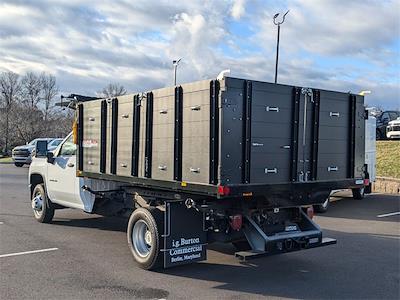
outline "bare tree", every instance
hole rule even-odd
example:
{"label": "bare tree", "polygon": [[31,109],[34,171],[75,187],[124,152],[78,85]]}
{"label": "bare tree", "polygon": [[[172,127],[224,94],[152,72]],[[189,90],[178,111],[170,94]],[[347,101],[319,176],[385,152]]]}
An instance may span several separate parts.
{"label": "bare tree", "polygon": [[48,129],[48,123],[49,115],[51,112],[53,106],[52,106],[54,99],[57,95],[59,91],[59,90],[56,83],[56,77],[50,74],[49,75],[43,74],[42,77],[42,95],[44,102],[44,123],[45,127],[44,129],[46,133]]}
{"label": "bare tree", "polygon": [[[24,118],[20,120],[24,123],[22,124],[18,122],[16,127],[25,140],[29,140],[36,137],[41,134],[44,124],[43,119],[43,115],[37,106],[42,102],[43,84],[43,79],[44,75],[43,73],[39,75],[35,73],[31,72],[27,72],[21,79],[22,91],[22,102],[24,105]],[[40,121],[39,114],[42,118]]]}
{"label": "bare tree", "polygon": [[19,94],[21,90],[21,86],[19,78],[19,75],[13,72],[3,72],[0,76],[0,89],[1,101],[4,107],[4,112],[6,117],[5,132],[5,153],[9,152],[8,151],[9,141],[9,118],[11,109]]}
{"label": "bare tree", "polygon": [[24,144],[39,136],[40,134],[39,128],[42,120],[42,115],[41,111],[37,109],[33,109],[25,105],[16,105],[10,112],[10,124],[12,129],[13,139],[14,142],[20,143]]}
{"label": "bare tree", "polygon": [[128,92],[127,91],[125,88],[125,87],[118,83],[110,83],[100,91],[97,94],[101,97],[107,98],[119,96],[124,95]]}
{"label": "bare tree", "polygon": [[49,136],[54,137],[65,137],[72,129],[73,122],[74,118],[74,114],[75,112],[71,109],[60,110],[62,109],[58,110],[54,110],[51,115],[53,115],[48,119],[49,124],[49,128],[48,132]]}
{"label": "bare tree", "polygon": [[32,72],[29,72],[24,75],[22,79],[21,78],[23,102],[33,109],[37,107],[37,106],[41,100],[41,95],[43,87],[43,74],[39,75],[38,75]]}

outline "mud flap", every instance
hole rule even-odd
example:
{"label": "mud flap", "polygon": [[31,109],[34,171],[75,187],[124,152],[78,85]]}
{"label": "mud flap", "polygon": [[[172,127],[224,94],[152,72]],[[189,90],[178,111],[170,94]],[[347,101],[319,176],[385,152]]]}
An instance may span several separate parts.
{"label": "mud flap", "polygon": [[206,251],[207,237],[205,227],[205,217],[203,213],[199,212],[193,208],[189,209],[181,202],[171,202],[166,204],[164,234],[164,249],[162,250],[164,253],[164,268],[167,268],[179,265],[187,264],[199,261],[206,260]]}

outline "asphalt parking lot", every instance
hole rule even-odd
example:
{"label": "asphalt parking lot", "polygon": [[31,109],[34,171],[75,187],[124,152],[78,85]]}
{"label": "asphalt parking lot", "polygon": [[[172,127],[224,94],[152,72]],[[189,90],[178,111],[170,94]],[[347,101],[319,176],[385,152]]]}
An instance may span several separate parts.
{"label": "asphalt parking lot", "polygon": [[[0,299],[7,299],[130,299],[134,298],[153,299],[242,299],[259,298],[370,299],[399,299],[400,237],[399,215],[381,216],[390,213],[400,211],[400,198],[395,196],[375,194],[361,200],[343,197],[332,203],[328,213],[315,217],[316,222],[324,229],[325,235],[339,240],[337,245],[282,255],[260,258],[245,264],[239,263],[233,256],[234,249],[229,245],[214,245],[208,249],[208,261],[156,272],[144,271],[135,266],[127,245],[125,230],[127,221],[119,218],[107,218],[68,209],[57,211],[52,224],[40,224],[33,219],[30,206],[27,179],[28,167],[19,168],[4,163],[0,168]],[[46,252],[28,253],[43,248]],[[21,252],[25,254],[14,256],[8,255]]]}

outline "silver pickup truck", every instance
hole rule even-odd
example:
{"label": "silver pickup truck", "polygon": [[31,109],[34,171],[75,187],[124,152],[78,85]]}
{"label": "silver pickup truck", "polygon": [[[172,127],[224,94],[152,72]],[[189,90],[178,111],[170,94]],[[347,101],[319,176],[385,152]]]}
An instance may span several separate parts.
{"label": "silver pickup truck", "polygon": [[17,146],[12,150],[12,158],[16,167],[21,167],[25,164],[30,164],[32,159],[32,153],[34,152],[36,145],[38,141],[45,141],[49,144],[53,142],[56,139],[52,138],[36,138],[30,142],[25,145]]}

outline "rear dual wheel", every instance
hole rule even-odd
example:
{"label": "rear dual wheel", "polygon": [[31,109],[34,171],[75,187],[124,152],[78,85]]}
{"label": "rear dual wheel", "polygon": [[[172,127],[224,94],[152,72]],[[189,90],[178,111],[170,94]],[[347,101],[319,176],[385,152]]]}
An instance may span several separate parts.
{"label": "rear dual wheel", "polygon": [[137,208],[131,215],[128,224],[127,233],[128,245],[137,264],[142,268],[148,270],[160,268],[163,264],[163,256],[160,250],[164,248],[164,242],[162,237],[164,221],[163,220],[163,214],[158,208]]}

